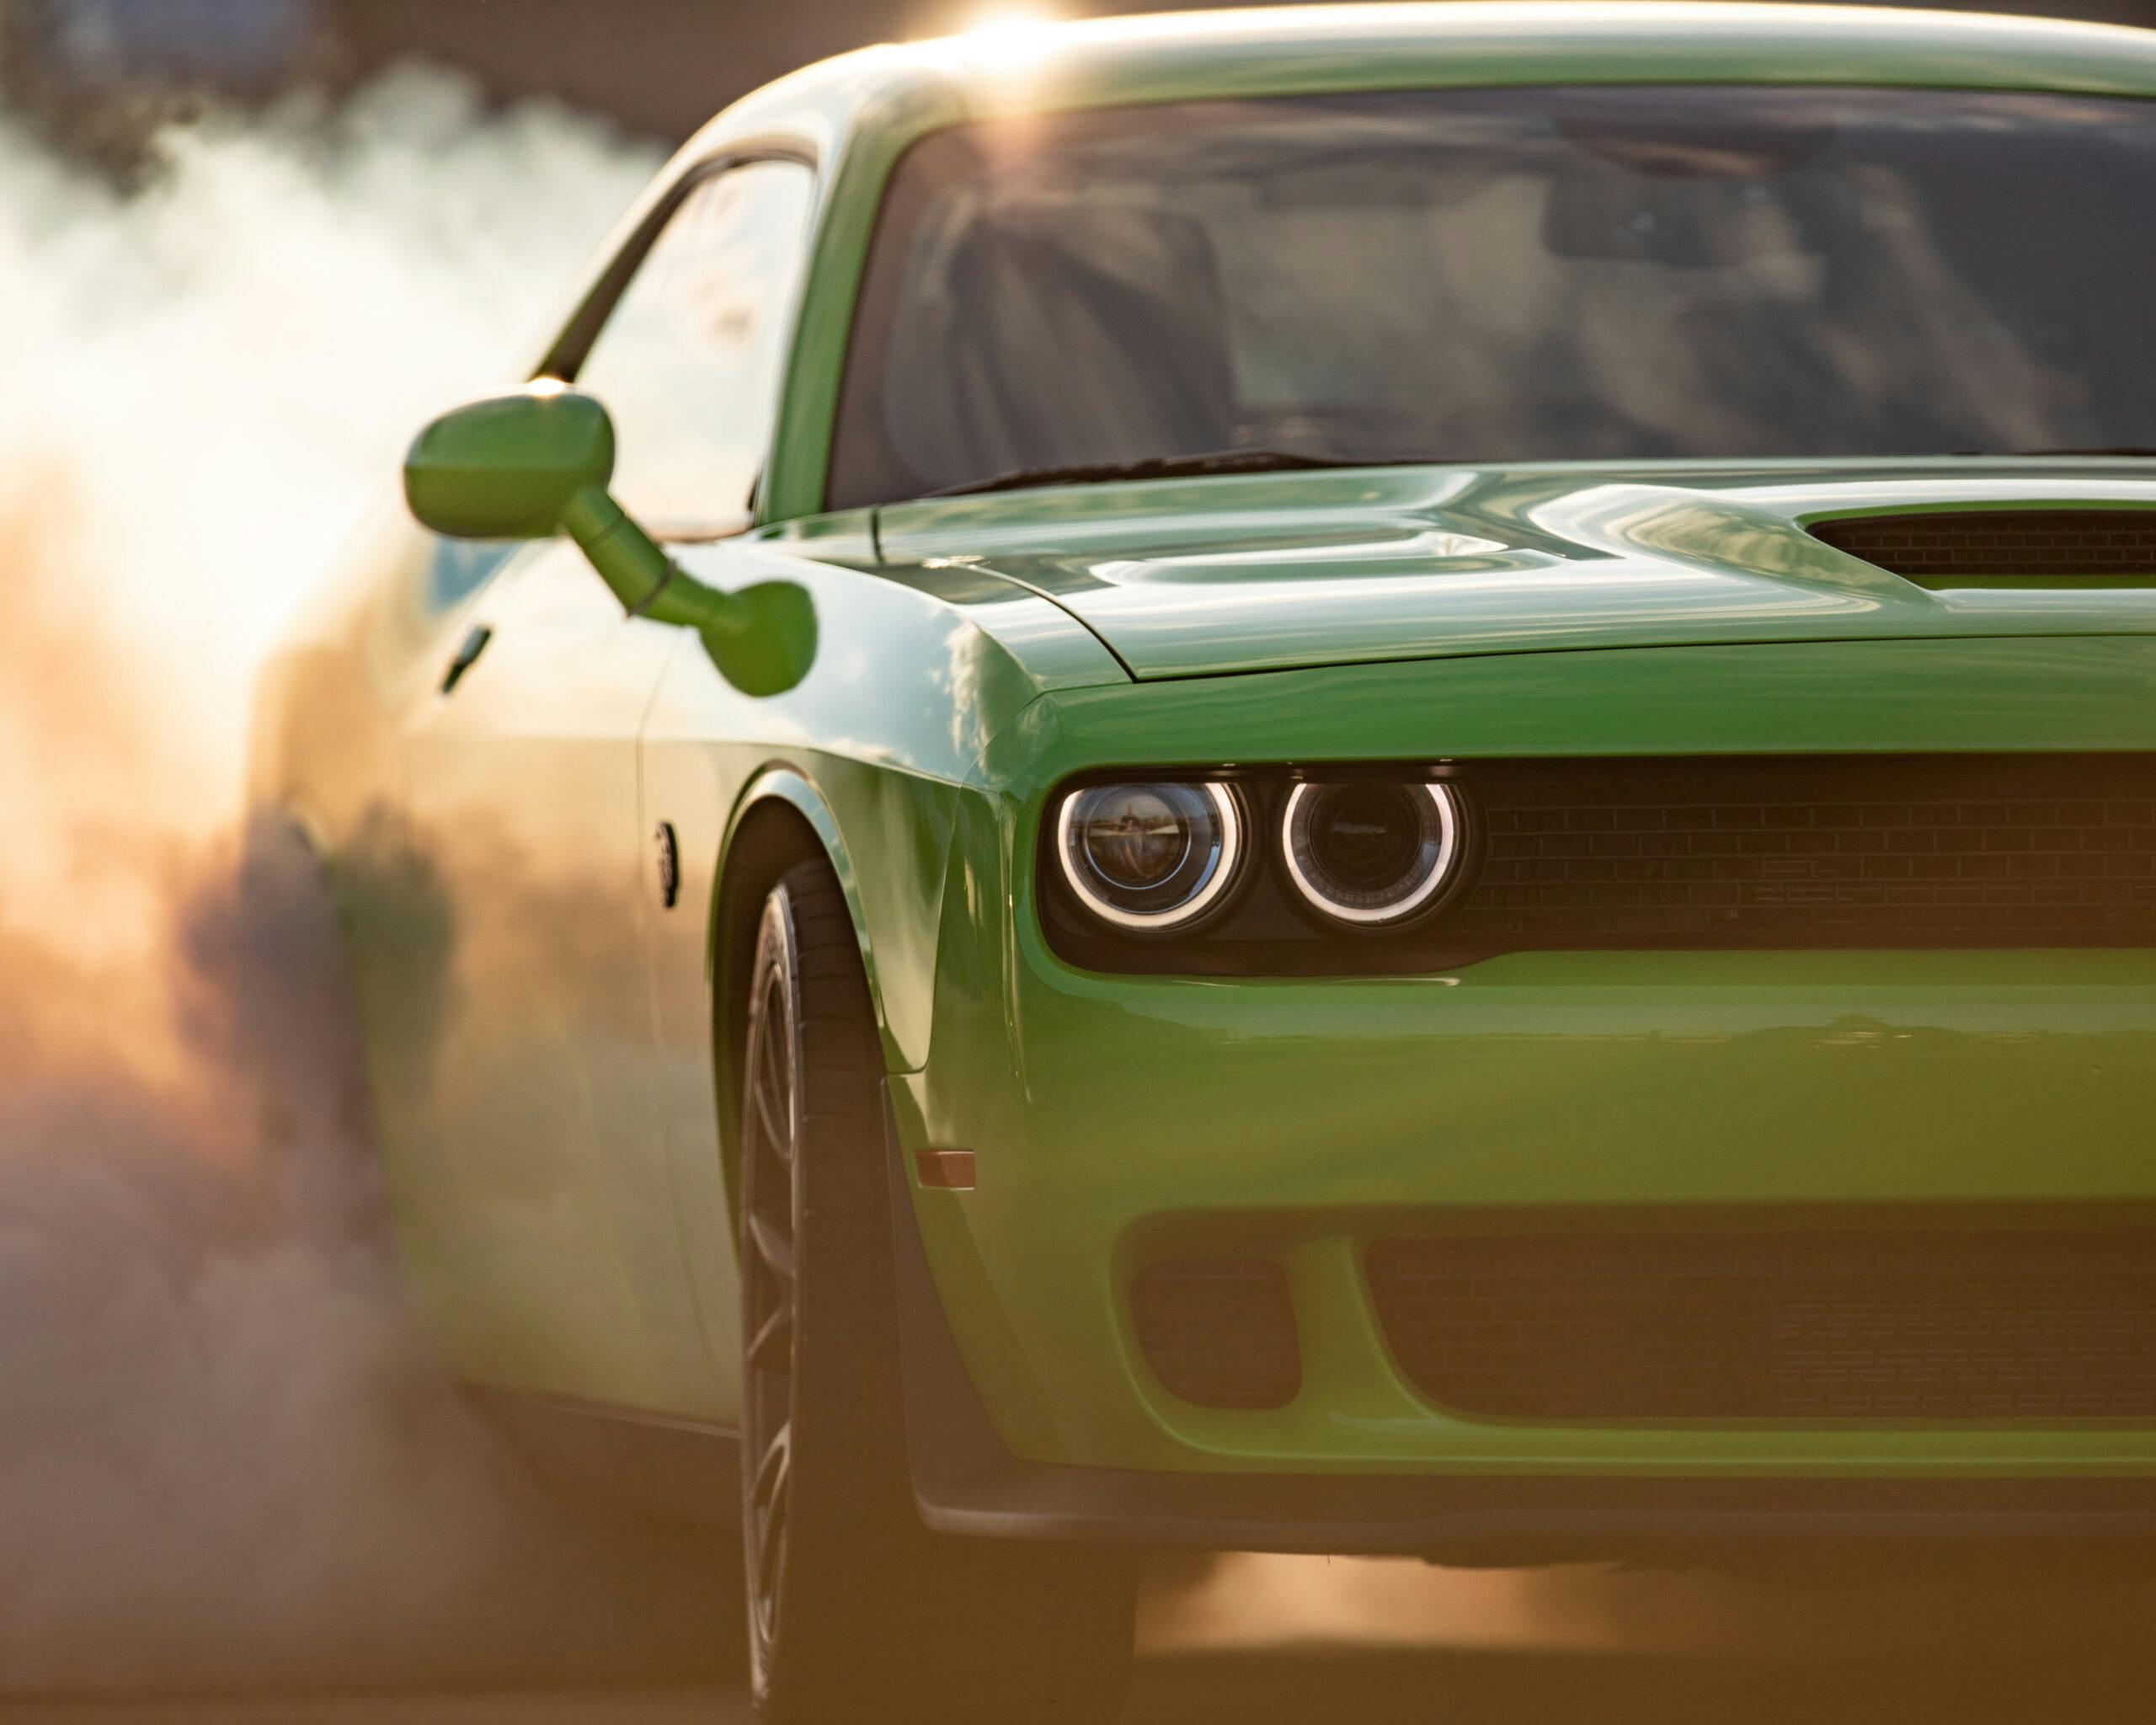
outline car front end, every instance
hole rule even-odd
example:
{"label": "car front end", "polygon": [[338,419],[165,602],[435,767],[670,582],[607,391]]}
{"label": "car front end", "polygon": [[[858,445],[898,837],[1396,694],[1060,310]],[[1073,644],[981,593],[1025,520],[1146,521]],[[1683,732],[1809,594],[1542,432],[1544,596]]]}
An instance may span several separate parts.
{"label": "car front end", "polygon": [[[1934,539],[1988,531],[1979,560],[2004,568],[2036,480],[2001,470],[1972,510],[1968,477],[1915,470],[1863,477],[1605,473],[1358,476],[1451,502],[1418,522],[1363,510],[1361,542],[1450,553],[1425,565],[1424,619],[1502,628],[1501,597],[1531,606],[1549,565],[1493,574],[1492,541],[1577,525],[1621,497],[1622,531],[1577,557],[1575,592],[1663,581],[1690,599],[1640,644],[1637,604],[1581,627],[1407,660],[1142,679],[1043,695],[993,742],[958,806],[926,1063],[889,1081],[908,1217],[915,1485],[937,1525],[1044,1534],[1473,1557],[1622,1555],[1725,1533],[2148,1533],[2156,1524],[2156,644],[2134,586],[2016,587],[1934,569],[1924,586],[1831,543],[1898,557],[1840,526],[1928,518]],[[1329,475],[1208,482],[1209,549],[1088,558],[1159,599],[1141,613],[1173,639],[1173,577],[1265,523],[1268,579],[1287,580],[1283,521],[1299,501],[1315,566],[1337,569]],[[2145,523],[2138,477],[2089,473],[2084,531]],[[1268,615],[1211,589],[1214,652],[1267,651]],[[1159,541],[1176,499],[1103,495],[1100,532]],[[891,544],[933,541],[956,502],[891,513]],[[1673,567],[1667,538],[1713,515],[1721,551]],[[1210,883],[1175,868],[1200,850],[1216,865]],[[1141,664],[1154,637],[1108,625]],[[1349,638],[1357,606],[1343,597],[1326,615]]]}
{"label": "car front end", "polygon": [[1737,1534],[2149,1535],[2156,1505],[2156,490],[2139,264],[2058,265],[2141,227],[2105,212],[2156,164],[2142,47],[2098,84],[1970,24],[1874,22],[1843,43],[1793,13],[1716,13],[1676,48],[1664,13],[1569,12],[1562,65],[1508,12],[1416,14],[1433,58],[1281,57],[1268,40],[1206,73],[1201,44],[1085,45],[894,152],[837,391],[824,504],[872,510],[886,566],[963,572],[1051,601],[1113,655],[1123,678],[1045,692],[989,743],[956,802],[925,1055],[890,1076],[915,1490],[934,1527],[1506,1562],[1618,1555]]}

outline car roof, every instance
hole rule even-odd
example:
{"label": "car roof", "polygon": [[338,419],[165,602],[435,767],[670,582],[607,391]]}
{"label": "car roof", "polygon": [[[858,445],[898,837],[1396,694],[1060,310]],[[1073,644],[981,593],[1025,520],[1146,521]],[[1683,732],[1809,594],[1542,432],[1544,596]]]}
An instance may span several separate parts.
{"label": "car roof", "polygon": [[893,105],[862,101],[880,91],[943,83],[972,114],[1342,88],[1661,82],[1835,83],[2050,89],[2090,93],[2156,95],[2156,32],[2079,21],[1865,6],[1716,3],[1716,0],[1439,0],[1439,3],[1316,4],[995,25],[929,40],[865,50],[804,69],[749,99],[742,109],[792,103],[847,109],[857,124]]}
{"label": "car roof", "polygon": [[1162,82],[1198,77],[1269,88],[1275,81],[1301,85],[1319,61],[1338,67],[1378,60],[1407,70],[1432,53],[1509,83],[1514,69],[1570,62],[1571,76],[1604,82],[1604,56],[1614,51],[1636,71],[1658,67],[1666,77],[1739,76],[1774,81],[1780,57],[1806,83],[1834,67],[1891,62],[1900,74],[1928,84],[1972,75],[1988,83],[2002,71],[2072,88],[2110,83],[2108,63],[2121,55],[2156,61],[2156,33],[2056,19],[1864,6],[1700,3],[1696,0],[1627,4],[1627,0],[1441,0],[1441,3],[1283,6],[995,26],[915,45],[912,53],[947,65],[987,90],[1049,72],[1055,83],[1136,92]]}

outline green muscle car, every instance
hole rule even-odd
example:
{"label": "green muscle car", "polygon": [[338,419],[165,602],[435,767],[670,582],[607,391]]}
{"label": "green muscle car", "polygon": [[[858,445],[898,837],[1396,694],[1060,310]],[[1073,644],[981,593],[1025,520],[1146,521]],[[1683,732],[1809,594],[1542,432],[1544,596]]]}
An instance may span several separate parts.
{"label": "green muscle car", "polygon": [[402,510],[308,609],[264,681],[253,767],[257,802],[306,835],[337,892],[384,1155],[410,1260],[452,1363],[534,1448],[611,1486],[739,1514],[757,1695],[771,1718],[1107,1719],[1128,1663],[1134,1550],[1150,1543],[1529,1562],[1698,1557],[1815,1542],[2156,1533],[2156,37],[2103,27],[1830,7],[1328,6],[999,30],[846,56],[762,89],[699,132],[628,216],[525,384],[438,419],[412,447]]}

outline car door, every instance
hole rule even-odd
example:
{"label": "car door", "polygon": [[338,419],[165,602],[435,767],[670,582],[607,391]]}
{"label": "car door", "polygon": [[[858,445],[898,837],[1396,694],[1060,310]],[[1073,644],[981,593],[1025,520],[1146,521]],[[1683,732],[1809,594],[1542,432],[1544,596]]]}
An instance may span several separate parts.
{"label": "car door", "polygon": [[[558,540],[526,553],[494,579],[406,730],[408,822],[414,852],[447,921],[450,958],[422,1106],[410,1113],[429,1174],[411,1230],[431,1259],[426,1276],[461,1369],[480,1381],[650,1411],[705,1417],[723,1410],[692,1297],[667,1172],[645,953],[647,918],[658,911],[656,857],[640,815],[637,738],[666,660],[696,641],[679,628],[625,616],[574,545]],[[614,418],[618,451],[614,494],[660,537],[711,538],[743,527],[763,445],[754,426],[773,342],[750,273],[772,274],[805,233],[811,175],[797,162],[759,160],[693,176],[572,372]]]}

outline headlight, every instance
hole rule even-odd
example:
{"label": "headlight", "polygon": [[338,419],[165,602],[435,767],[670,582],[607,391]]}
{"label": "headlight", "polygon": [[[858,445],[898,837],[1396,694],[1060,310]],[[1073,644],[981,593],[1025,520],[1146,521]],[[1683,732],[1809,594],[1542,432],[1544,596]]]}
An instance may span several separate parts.
{"label": "headlight", "polygon": [[1065,798],[1058,822],[1058,847],[1065,880],[1088,910],[1120,927],[1133,930],[1164,930],[1187,926],[1220,903],[1241,861],[1242,823],[1235,793],[1222,782],[1207,781],[1117,783],[1082,788]]}
{"label": "headlight", "polygon": [[1286,800],[1281,819],[1283,851],[1289,874],[1305,900],[1331,920],[1374,927],[1403,921],[1430,907],[1458,873],[1463,826],[1455,795],[1446,784],[1357,779],[1295,785]]}

